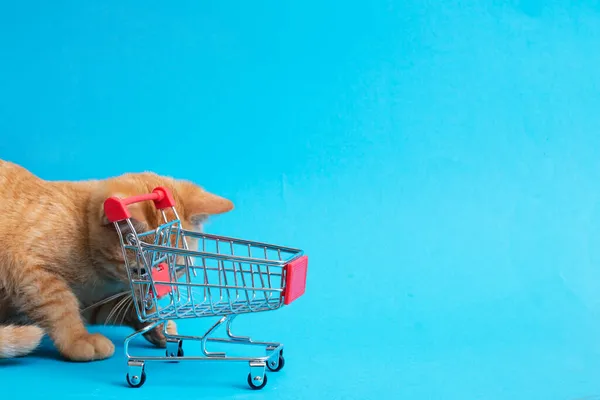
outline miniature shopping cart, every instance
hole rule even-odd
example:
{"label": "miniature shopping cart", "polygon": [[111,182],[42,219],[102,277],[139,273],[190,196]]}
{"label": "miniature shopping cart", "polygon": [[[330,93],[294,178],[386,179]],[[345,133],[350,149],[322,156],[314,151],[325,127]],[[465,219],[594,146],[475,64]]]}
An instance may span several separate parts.
{"label": "miniature shopping cart", "polygon": [[[234,335],[231,330],[236,315],[274,310],[291,303],[305,292],[308,259],[301,250],[245,240],[194,232],[183,229],[171,193],[166,188],[158,187],[152,193],[121,199],[113,196],[104,202],[104,212],[117,230],[124,256],[135,309],[140,322],[148,324],[125,339],[124,348],[128,363],[127,381],[131,387],[141,387],[146,381],[145,364],[151,361],[228,361],[249,362],[248,383],[252,389],[262,389],[267,383],[266,369],[275,372],[284,367],[283,345],[279,343],[255,341],[248,337]],[[129,353],[129,342],[163,323],[167,346],[166,356],[134,356]],[[157,229],[141,233],[136,230],[126,205],[151,200],[162,215],[163,222]],[[201,336],[172,335],[167,332],[167,320],[209,317],[221,317]],[[207,342],[261,346],[265,351],[261,357],[234,357],[222,352],[207,351]],[[201,356],[184,356],[183,345],[184,340],[195,340],[201,343]],[[216,329],[225,325],[226,338],[211,337]]]}

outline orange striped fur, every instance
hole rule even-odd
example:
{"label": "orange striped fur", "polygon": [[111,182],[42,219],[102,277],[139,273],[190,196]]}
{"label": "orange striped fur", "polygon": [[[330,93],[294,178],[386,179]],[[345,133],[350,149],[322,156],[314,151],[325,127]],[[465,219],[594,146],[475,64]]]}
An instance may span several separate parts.
{"label": "orange striped fur", "polygon": [[[60,353],[68,360],[85,361],[104,359],[113,355],[114,346],[109,339],[99,334],[90,334],[86,328],[85,323],[107,323],[127,325],[137,329],[142,327],[135,316],[128,292],[128,284],[123,257],[114,227],[106,221],[103,212],[103,201],[110,196],[125,197],[149,192],[156,186],[168,187],[173,193],[185,229],[201,229],[199,223],[205,216],[229,211],[234,207],[230,201],[209,193],[192,183],[164,177],[151,173],[129,174],[105,180],[74,182],[58,182],[42,180],[16,164],[0,160],[0,358],[26,355],[35,348],[44,334],[48,334]],[[128,206],[137,223],[152,229],[158,225],[159,215],[150,203]],[[146,339],[159,346],[166,345],[160,326],[147,334]],[[124,294],[105,304],[94,306],[102,300],[119,293]],[[168,332],[175,333],[175,324],[170,322],[167,327]]]}

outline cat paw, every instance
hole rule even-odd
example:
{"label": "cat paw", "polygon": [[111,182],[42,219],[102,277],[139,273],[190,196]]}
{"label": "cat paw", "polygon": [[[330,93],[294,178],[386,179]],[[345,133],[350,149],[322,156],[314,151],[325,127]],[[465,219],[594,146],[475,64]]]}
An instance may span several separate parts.
{"label": "cat paw", "polygon": [[114,353],[114,344],[104,336],[100,334],[87,334],[73,341],[60,351],[68,359],[72,361],[92,361],[105,359],[111,357]]}
{"label": "cat paw", "polygon": [[[166,348],[166,339],[164,333],[164,327],[162,323],[145,334],[144,333],[144,337],[151,343],[158,347],[162,348]],[[169,320],[167,323],[167,333],[170,335],[177,335],[177,327],[174,321]]]}

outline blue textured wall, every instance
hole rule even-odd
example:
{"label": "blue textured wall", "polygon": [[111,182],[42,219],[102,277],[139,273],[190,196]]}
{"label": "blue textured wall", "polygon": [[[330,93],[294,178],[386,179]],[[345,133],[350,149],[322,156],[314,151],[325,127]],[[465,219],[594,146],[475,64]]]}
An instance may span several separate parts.
{"label": "blue textured wall", "polygon": [[[236,211],[213,221],[209,231],[303,247],[311,257],[308,295],[282,311],[248,317],[239,327],[259,336],[286,342],[287,366],[260,394],[245,390],[246,367],[208,364],[151,365],[146,386],[135,393],[137,399],[161,396],[316,399],[571,399],[600,394],[600,158],[600,8],[596,1],[376,1],[156,2],[4,2],[0,9],[0,157],[20,163],[48,180],[97,178],[146,169],[196,181],[236,202]],[[36,357],[1,363],[0,382],[23,381],[24,386],[4,385],[4,389],[29,395],[65,392],[62,396],[90,395],[105,398],[121,398],[132,393],[123,387],[124,359],[120,351],[111,361],[82,365],[59,362],[48,343]],[[119,344],[127,329],[104,330]],[[201,321],[182,324],[189,331],[207,325]]]}

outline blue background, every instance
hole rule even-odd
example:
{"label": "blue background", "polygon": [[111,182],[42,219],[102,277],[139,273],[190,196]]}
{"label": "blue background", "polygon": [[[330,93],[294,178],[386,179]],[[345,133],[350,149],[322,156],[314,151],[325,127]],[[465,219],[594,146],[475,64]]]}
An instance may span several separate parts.
{"label": "blue background", "polygon": [[[311,257],[308,293],[301,300],[277,312],[250,316],[239,321],[240,331],[286,343],[287,366],[259,393],[246,389],[246,365],[190,363],[149,365],[147,385],[134,392],[124,386],[125,361],[121,344],[127,328],[102,329],[120,346],[111,360],[81,365],[60,361],[48,342],[34,356],[0,363],[1,391],[27,398],[42,396],[152,399],[156,398],[397,399],[591,399],[600,394],[600,38],[600,6],[597,1],[536,0],[480,1],[250,1],[244,2],[194,1],[171,3],[144,1],[1,2],[0,11],[0,157],[19,163],[46,179],[88,179],[144,170],[190,179],[235,201],[236,211],[213,220],[208,231],[302,247]],[[180,325],[194,332],[209,321],[191,321]]]}

